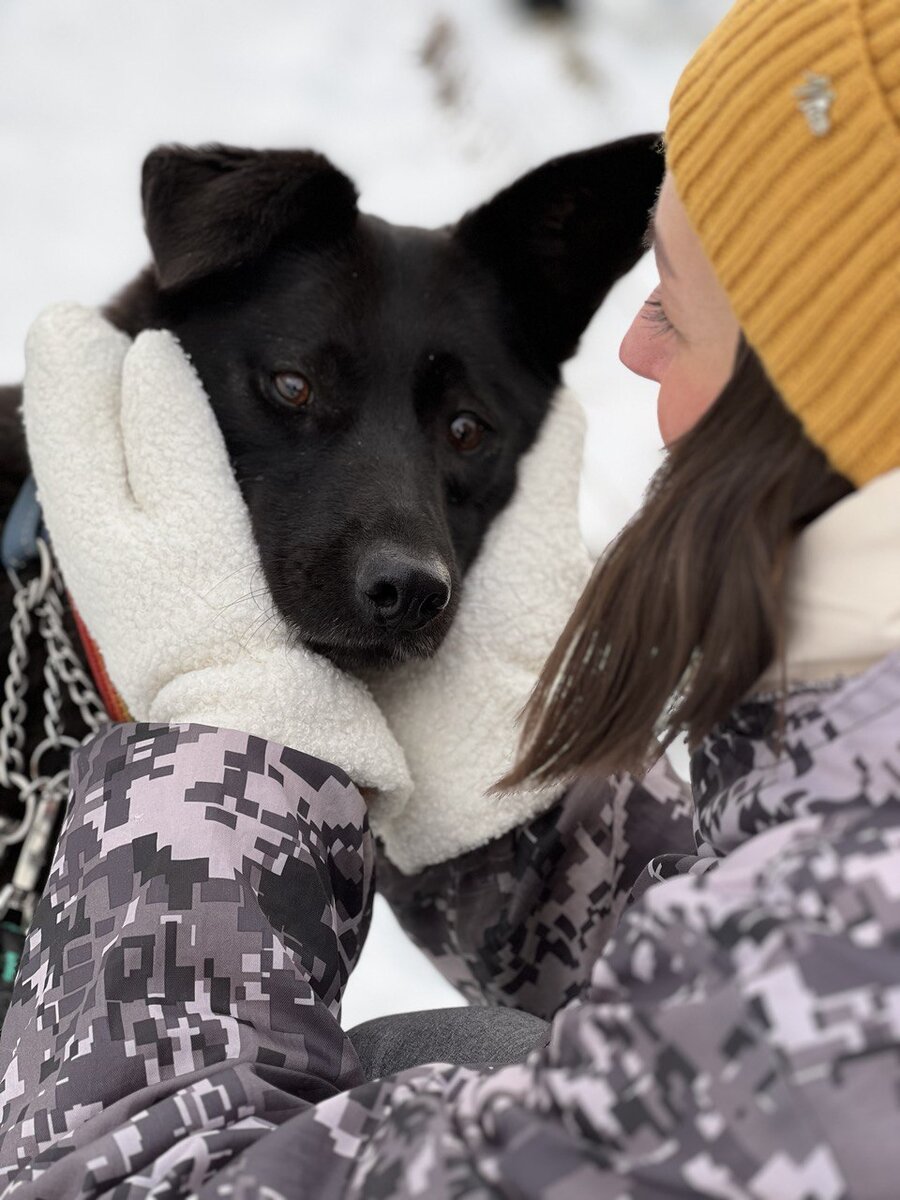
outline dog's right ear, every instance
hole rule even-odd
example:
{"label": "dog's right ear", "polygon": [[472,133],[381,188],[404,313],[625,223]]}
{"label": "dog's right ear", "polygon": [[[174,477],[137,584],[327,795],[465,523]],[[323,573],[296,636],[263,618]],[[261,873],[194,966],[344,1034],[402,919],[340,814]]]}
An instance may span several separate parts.
{"label": "dog's right ear", "polygon": [[644,239],[649,215],[663,179],[665,164],[658,134],[636,136],[557,158],[534,169],[461,220],[454,236],[499,276],[531,353],[545,369],[554,370],[574,354],[581,335],[613,284],[645,253]]}
{"label": "dog's right ear", "polygon": [[213,144],[195,148],[174,145],[158,147],[143,161],[142,196],[145,224],[161,290],[180,288],[219,271],[235,268],[258,257],[285,233],[295,232],[313,245],[331,240],[350,230],[357,216],[357,194],[353,183],[322,156],[310,151],[254,150]]}

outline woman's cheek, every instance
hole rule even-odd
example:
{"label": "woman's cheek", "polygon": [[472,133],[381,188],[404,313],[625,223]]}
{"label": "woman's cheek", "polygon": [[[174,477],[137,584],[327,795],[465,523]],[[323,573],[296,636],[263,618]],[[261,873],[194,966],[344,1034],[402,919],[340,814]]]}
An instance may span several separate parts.
{"label": "woman's cheek", "polygon": [[667,447],[691,430],[716,400],[719,390],[717,386],[707,386],[705,382],[701,383],[697,378],[677,370],[668,372],[660,388],[657,404],[658,425],[664,443]]}

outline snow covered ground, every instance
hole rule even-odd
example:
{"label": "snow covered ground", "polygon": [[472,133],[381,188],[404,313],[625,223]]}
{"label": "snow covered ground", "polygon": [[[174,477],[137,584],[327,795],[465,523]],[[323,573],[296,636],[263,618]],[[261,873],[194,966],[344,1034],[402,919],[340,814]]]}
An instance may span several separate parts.
{"label": "snow covered ground", "polygon": [[[327,154],[357,181],[365,208],[393,221],[427,225],[448,222],[532,166],[562,152],[665,125],[668,96],[692,49],[728,7],[727,0],[582,0],[580,22],[568,33],[522,18],[511,0],[121,0],[5,0],[0,7],[0,381],[21,377],[23,336],[30,320],[45,303],[66,298],[100,303],[147,260],[138,205],[139,167],[145,152],[157,142],[225,141],[256,146],[310,146]],[[589,407],[590,433],[582,499],[583,524],[590,546],[599,551],[633,511],[659,455],[652,386],[633,379],[617,362],[617,343],[654,280],[646,261],[616,290],[594,323],[567,375]],[[347,994],[346,1025],[383,1013],[455,1003],[459,999],[398,931],[385,907],[379,904],[368,945]]]}

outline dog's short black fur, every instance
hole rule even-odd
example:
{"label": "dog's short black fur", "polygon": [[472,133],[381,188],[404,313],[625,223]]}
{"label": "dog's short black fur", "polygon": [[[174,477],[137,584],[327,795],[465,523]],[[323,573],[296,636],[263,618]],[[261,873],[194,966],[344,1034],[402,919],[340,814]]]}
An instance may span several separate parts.
{"label": "dog's short black fur", "polygon": [[[518,459],[534,439],[560,378],[560,371],[611,285],[635,263],[664,166],[654,138],[649,135],[562,157],[533,171],[452,227],[435,230],[399,227],[359,212],[352,181],[313,152],[257,151],[220,146],[157,148],[144,163],[142,197],[153,264],[107,307],[111,321],[132,335],[149,326],[172,329],[190,355],[209,394],[249,509],[267,584],[277,606],[303,641],[351,670],[433,653],[452,622],[460,582],[491,522],[513,493]],[[18,389],[0,391],[0,520],[28,467],[17,414]],[[8,608],[0,596],[0,643]]]}

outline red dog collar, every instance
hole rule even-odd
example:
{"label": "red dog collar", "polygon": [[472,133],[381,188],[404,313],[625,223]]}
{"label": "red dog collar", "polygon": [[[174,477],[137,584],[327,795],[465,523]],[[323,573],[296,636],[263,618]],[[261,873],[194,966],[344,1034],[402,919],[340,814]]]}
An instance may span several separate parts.
{"label": "red dog collar", "polygon": [[111,721],[115,723],[131,722],[133,719],[121,697],[110,679],[101,653],[80,616],[70,594],[66,593],[86,659],[99,695],[103,702]]}

